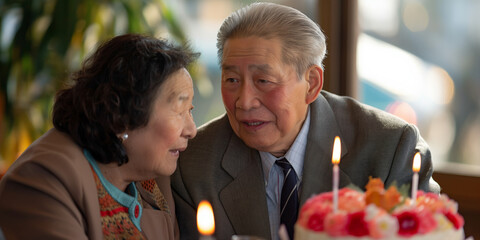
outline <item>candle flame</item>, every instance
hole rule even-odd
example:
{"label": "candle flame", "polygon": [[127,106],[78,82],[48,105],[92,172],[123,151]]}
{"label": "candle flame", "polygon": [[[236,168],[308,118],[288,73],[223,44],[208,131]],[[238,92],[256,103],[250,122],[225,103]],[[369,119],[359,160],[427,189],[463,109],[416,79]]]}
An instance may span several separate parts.
{"label": "candle flame", "polygon": [[334,140],[334,143],[332,157],[332,163],[334,164],[338,164],[340,162],[341,150],[341,142],[339,137],[337,135]]}
{"label": "candle flame", "polygon": [[414,157],[413,162],[412,170],[415,172],[419,172],[421,164],[421,156],[419,152],[417,152]]}
{"label": "candle flame", "polygon": [[198,231],[203,235],[211,235],[214,233],[215,229],[215,225],[213,211],[211,204],[207,201],[203,200],[199,204],[197,212],[197,223]]}

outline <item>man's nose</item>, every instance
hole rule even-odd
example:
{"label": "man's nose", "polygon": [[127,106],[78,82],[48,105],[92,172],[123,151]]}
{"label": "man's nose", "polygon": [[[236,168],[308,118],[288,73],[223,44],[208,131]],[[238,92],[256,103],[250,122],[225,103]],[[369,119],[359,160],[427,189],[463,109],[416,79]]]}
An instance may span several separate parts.
{"label": "man's nose", "polygon": [[238,98],[236,102],[236,108],[238,108],[244,110],[248,110],[256,108],[260,106],[259,95],[259,93],[254,84],[250,81],[243,81],[240,87],[239,92]]}

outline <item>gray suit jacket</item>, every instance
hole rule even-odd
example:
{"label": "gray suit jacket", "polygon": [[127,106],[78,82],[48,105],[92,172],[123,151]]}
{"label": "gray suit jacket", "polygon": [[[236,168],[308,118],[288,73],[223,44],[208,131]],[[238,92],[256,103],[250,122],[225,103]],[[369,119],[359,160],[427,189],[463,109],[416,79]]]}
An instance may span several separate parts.
{"label": "gray suit jacket", "polygon": [[[342,156],[340,164],[340,188],[352,183],[363,188],[371,176],[381,178],[387,187],[395,181],[398,185],[411,183],[412,176],[412,161],[415,151],[421,151],[422,163],[418,188],[428,191],[440,192],[440,188],[431,177],[433,172],[430,153],[427,145],[421,137],[416,127],[396,117],[363,104],[347,97],[342,97],[323,91],[311,106],[311,120],[303,169],[302,189],[300,195],[300,205],[313,195],[332,190],[332,169],[331,158],[334,137],[338,135],[342,141]],[[214,211],[216,228],[215,236],[219,239],[229,239],[233,234],[252,235],[270,239],[270,232],[264,179],[261,161],[258,151],[247,146],[235,134],[229,125],[228,116],[224,115],[199,128],[197,137],[190,142],[186,151],[181,154],[176,172],[172,177],[172,184],[181,239],[198,239],[196,225],[196,209],[199,202],[205,199],[211,203]]]}

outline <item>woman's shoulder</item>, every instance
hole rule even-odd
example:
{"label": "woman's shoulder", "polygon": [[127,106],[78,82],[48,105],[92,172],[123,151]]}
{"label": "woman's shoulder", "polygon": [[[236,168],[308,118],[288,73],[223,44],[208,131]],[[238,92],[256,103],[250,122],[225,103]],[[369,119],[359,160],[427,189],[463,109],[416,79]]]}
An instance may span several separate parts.
{"label": "woman's shoulder", "polygon": [[[20,175],[25,176],[30,175],[31,180],[51,179],[55,179],[63,184],[68,188],[77,188],[85,181],[94,181],[85,177],[87,174],[91,174],[91,168],[84,156],[81,147],[76,144],[67,134],[52,128],[39,138],[32,143],[18,158],[9,168],[4,177],[8,177],[9,175],[16,176]],[[28,175],[27,172],[33,172]],[[33,171],[34,168],[38,170]]]}
{"label": "woman's shoulder", "polygon": [[60,165],[82,165],[87,163],[82,150],[73,140],[69,135],[54,128],[52,128],[32,143],[19,157],[13,164],[11,167],[13,168],[26,163],[33,163],[41,165],[53,165],[51,166]]}
{"label": "woman's shoulder", "polygon": [[[30,145],[10,167],[0,182],[0,212],[5,213],[5,209],[10,209],[14,206],[19,206],[7,213],[17,216],[12,221],[10,214],[0,218],[1,224],[10,221],[9,226],[22,223],[28,226],[32,224],[36,225],[27,235],[42,232],[42,226],[49,225],[69,225],[59,234],[66,234],[72,236],[80,236],[86,233],[86,223],[91,227],[101,223],[94,213],[99,213],[97,193],[92,171],[80,148],[67,135],[52,128]],[[88,234],[101,236],[101,229],[90,229]],[[17,212],[26,213],[17,215]]]}

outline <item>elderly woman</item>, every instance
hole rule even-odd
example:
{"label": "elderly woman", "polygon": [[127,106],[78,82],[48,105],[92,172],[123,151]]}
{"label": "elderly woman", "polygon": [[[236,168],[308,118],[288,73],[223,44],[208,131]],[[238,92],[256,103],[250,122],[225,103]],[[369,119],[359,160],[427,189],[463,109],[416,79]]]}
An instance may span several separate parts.
{"label": "elderly woman", "polygon": [[198,56],[187,49],[173,46],[164,41],[150,37],[130,34],[116,37],[101,45],[84,63],[82,69],[73,75],[73,86],[58,92],[53,109],[53,121],[54,127],[33,143],[13,164],[0,182],[0,226],[7,239],[178,239],[178,229],[170,186],[169,177],[175,170],[179,153],[185,150],[188,140],[196,136],[196,128],[191,115],[194,91],[191,78],[185,67]]}

